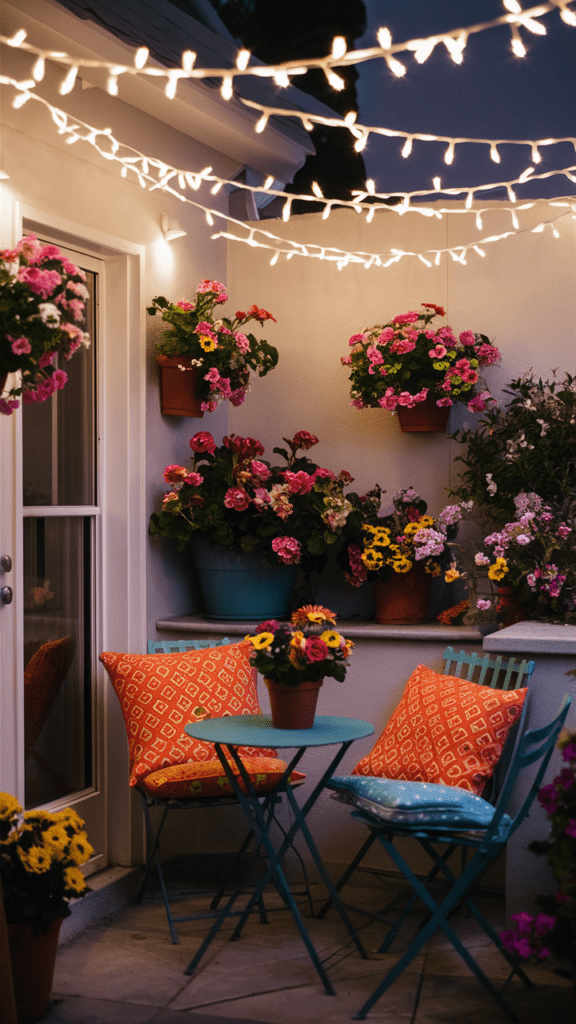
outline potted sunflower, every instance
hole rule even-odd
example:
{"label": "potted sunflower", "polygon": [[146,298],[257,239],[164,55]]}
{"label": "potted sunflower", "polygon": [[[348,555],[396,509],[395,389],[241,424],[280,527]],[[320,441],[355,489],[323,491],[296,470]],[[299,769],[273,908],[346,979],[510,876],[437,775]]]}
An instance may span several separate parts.
{"label": "potted sunflower", "polygon": [[223,283],[206,279],[199,283],[193,301],[185,299],[172,303],[162,296],[155,297],[147,310],[149,316],[161,315],[161,320],[170,326],[155,345],[156,358],[161,370],[162,412],[167,415],[186,415],[199,417],[214,410],[219,402],[228,400],[235,406],[242,404],[250,387],[250,371],[256,371],[262,378],[278,363],[278,350],[266,341],[242,330],[251,320],[263,325],[267,320],[277,321],[267,310],[252,305],[247,311],[237,311],[233,317],[220,317],[215,311],[216,307],[226,302],[228,297]]}
{"label": "potted sunflower", "polygon": [[258,625],[256,635],[249,637],[252,647],[250,661],[262,675],[269,692],[274,727],[294,729],[310,728],[314,723],[318,693],[325,677],[330,677],[342,682],[345,678],[349,656],[354,645],[335,629],[336,617],[330,610],[318,605],[305,605],[292,614],[290,622],[266,621]]}
{"label": "potted sunflower", "polygon": [[80,868],[93,853],[80,817],[70,808],[53,813],[42,810],[24,811],[16,799],[3,791],[0,795],[0,874],[9,939],[15,995],[19,1024],[40,1019],[48,1008],[60,927],[63,919],[71,914],[70,901],[83,896],[89,891]]}

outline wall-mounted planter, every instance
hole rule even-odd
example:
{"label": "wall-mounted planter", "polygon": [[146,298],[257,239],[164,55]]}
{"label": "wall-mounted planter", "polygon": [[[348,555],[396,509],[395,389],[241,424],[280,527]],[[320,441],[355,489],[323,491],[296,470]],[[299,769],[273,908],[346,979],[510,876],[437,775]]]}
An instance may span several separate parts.
{"label": "wall-mounted planter", "polygon": [[187,416],[201,418],[204,414],[201,408],[201,400],[196,397],[196,391],[198,384],[197,368],[191,366],[190,357],[176,356],[167,356],[159,353],[156,357],[160,370],[161,382],[161,410],[163,415]]}
{"label": "wall-mounted planter", "polygon": [[451,407],[438,407],[434,399],[428,398],[423,402],[419,402],[413,408],[397,405],[396,410],[402,432],[445,432]]}

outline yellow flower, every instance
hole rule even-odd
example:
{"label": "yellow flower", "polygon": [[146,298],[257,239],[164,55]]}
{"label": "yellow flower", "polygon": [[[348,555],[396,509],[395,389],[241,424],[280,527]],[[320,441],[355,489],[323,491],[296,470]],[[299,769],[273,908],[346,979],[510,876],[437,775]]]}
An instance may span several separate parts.
{"label": "yellow flower", "polygon": [[266,649],[270,647],[274,640],[274,634],[270,632],[263,632],[253,637],[249,637],[250,640],[253,646],[256,650]]}
{"label": "yellow flower", "polygon": [[290,647],[298,648],[302,647],[305,642],[305,637],[303,631],[295,631],[292,636],[290,643]]}
{"label": "yellow flower", "polygon": [[444,576],[445,582],[449,583],[453,582],[458,579],[461,578],[461,574],[457,568],[451,568],[446,572]]}
{"label": "yellow flower", "polygon": [[87,887],[83,874],[78,867],[67,867],[64,871],[64,884],[66,889],[72,891],[77,894],[81,894],[85,892]]}
{"label": "yellow flower", "polygon": [[381,553],[369,547],[361,556],[361,559],[368,570],[377,570],[382,567],[384,560]]}
{"label": "yellow flower", "polygon": [[217,346],[217,342],[212,338],[202,334],[199,338],[199,343],[202,348],[205,352],[210,352],[214,350]]}
{"label": "yellow flower", "polygon": [[434,523],[434,519],[431,517],[426,515],[422,515],[419,520],[417,524],[418,528],[428,528],[432,527]]}
{"label": "yellow flower", "polygon": [[54,823],[44,834],[45,842],[54,854],[62,854],[69,843],[70,838],[65,826],[61,823]]}
{"label": "yellow flower", "polygon": [[489,566],[488,573],[488,578],[495,581],[501,581],[509,570],[505,559],[501,557],[498,557],[495,563]]}
{"label": "yellow flower", "polygon": [[69,851],[69,855],[71,859],[76,866],[85,863],[94,852],[88,840],[85,832],[81,832],[71,840]]}
{"label": "yellow flower", "polygon": [[53,814],[54,821],[58,822],[71,827],[76,831],[80,831],[83,827],[85,823],[75,811],[71,808],[67,808]]}
{"label": "yellow flower", "polygon": [[406,525],[403,531],[404,535],[411,538],[423,527],[418,523],[410,523]]}
{"label": "yellow flower", "polygon": [[7,792],[0,792],[0,820],[7,820],[16,814],[22,814],[23,810],[17,799]]}
{"label": "yellow flower", "polygon": [[329,647],[336,648],[341,646],[343,638],[337,631],[326,630],[321,634],[320,639]]}
{"label": "yellow flower", "polygon": [[425,572],[436,578],[441,572],[441,567],[439,563],[434,562],[425,566]]}
{"label": "yellow flower", "polygon": [[52,862],[52,857],[49,849],[43,846],[32,846],[29,850],[25,851],[18,847],[18,852],[20,860],[27,871],[36,874],[40,874],[48,871]]}
{"label": "yellow flower", "polygon": [[379,528],[374,534],[371,543],[371,547],[388,547],[390,544],[390,530],[383,528]]}
{"label": "yellow flower", "polygon": [[397,558],[392,563],[393,570],[398,573],[405,573],[409,572],[413,568],[413,564],[408,558],[404,557]]}

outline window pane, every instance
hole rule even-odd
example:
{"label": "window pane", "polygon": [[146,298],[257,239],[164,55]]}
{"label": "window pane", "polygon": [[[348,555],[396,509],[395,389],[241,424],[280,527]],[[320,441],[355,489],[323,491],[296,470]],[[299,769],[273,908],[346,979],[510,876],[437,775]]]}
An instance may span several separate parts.
{"label": "window pane", "polygon": [[25,802],[27,808],[47,803],[91,785],[92,768],[91,739],[91,657],[90,602],[91,591],[90,558],[92,524],[90,517],[33,517],[24,519],[24,573],[25,595],[24,635],[25,687]]}
{"label": "window pane", "polygon": [[82,347],[68,361],[63,360],[58,364],[68,374],[68,382],[62,390],[56,391],[49,400],[36,404],[23,404],[23,500],[25,506],[82,505],[96,505],[95,453],[95,410],[94,393],[95,339],[94,322],[96,274],[86,270],[86,286],[91,294],[86,304],[86,319],[78,325],[90,333],[92,342],[88,350]]}

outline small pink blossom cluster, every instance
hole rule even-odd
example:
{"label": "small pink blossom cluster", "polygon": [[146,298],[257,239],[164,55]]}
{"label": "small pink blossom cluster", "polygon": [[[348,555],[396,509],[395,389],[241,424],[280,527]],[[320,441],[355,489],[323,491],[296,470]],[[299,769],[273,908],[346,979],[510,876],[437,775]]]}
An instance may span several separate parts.
{"label": "small pink blossom cluster", "polygon": [[67,373],[53,365],[57,355],[69,360],[81,345],[89,347],[89,335],[80,327],[85,316],[85,304],[89,297],[85,273],[64,256],[56,245],[41,245],[35,235],[27,235],[13,249],[0,251],[0,292],[2,311],[2,333],[0,337],[0,376],[21,371],[21,383],[10,388],[7,398],[0,398],[0,413],[10,415],[19,405],[17,394],[27,403],[44,401],[67,383]]}
{"label": "small pink blossom cluster", "polygon": [[500,937],[506,949],[525,960],[535,957],[539,959],[545,959],[549,957],[551,952],[547,945],[543,944],[542,939],[556,928],[556,918],[542,913],[534,916],[524,912],[520,912],[511,915],[511,920],[515,922],[515,928],[501,933]]}
{"label": "small pink blossom cluster", "polygon": [[351,403],[355,408],[380,407],[393,411],[399,406],[411,408],[432,397],[438,406],[450,406],[459,401],[465,401],[470,411],[482,412],[493,398],[480,380],[478,369],[491,365],[500,359],[500,352],[485,336],[466,330],[456,337],[450,327],[443,326],[435,330],[427,326],[435,317],[446,315],[442,307],[432,303],[423,303],[424,313],[411,312],[398,315],[386,326],[376,325],[352,336],[348,342],[353,352],[341,359],[342,364],[351,367]]}

